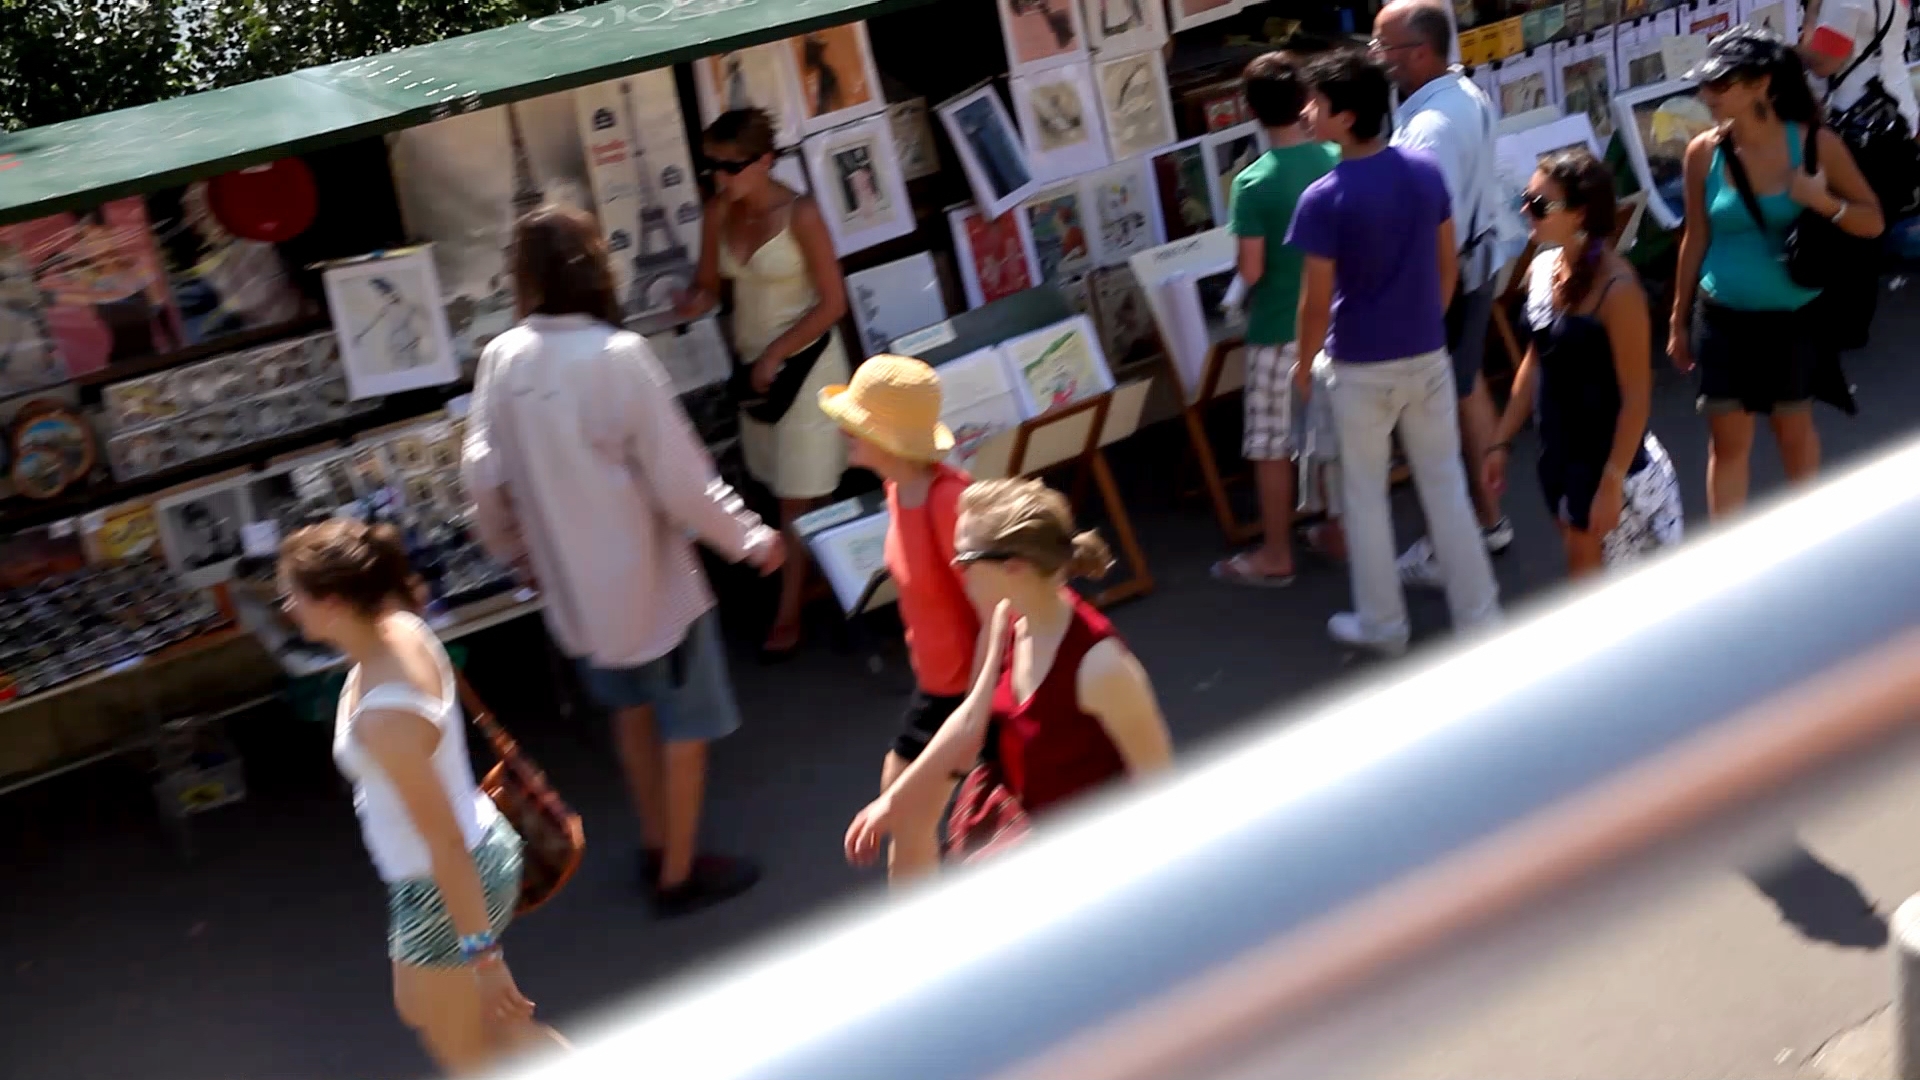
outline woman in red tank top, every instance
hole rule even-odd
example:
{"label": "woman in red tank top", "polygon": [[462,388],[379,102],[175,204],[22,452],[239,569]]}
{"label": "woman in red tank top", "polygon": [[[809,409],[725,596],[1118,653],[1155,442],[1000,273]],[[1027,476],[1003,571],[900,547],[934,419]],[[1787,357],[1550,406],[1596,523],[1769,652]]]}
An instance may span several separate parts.
{"label": "woman in red tank top", "polygon": [[1107,546],[1092,532],[1075,534],[1067,499],[1036,481],[1002,480],[971,484],[960,500],[954,559],[977,606],[996,612],[987,637],[987,654],[964,704],[890,789],[857,815],[846,837],[847,855],[858,866],[871,861],[894,826],[895,805],[916,803],[919,789],[984,763],[983,775],[1027,814],[1040,816],[1120,777],[1135,776],[1164,767],[1171,759],[1170,738],[1149,678],[1107,619],[1066,586],[1071,577],[1102,577],[1113,565]]}

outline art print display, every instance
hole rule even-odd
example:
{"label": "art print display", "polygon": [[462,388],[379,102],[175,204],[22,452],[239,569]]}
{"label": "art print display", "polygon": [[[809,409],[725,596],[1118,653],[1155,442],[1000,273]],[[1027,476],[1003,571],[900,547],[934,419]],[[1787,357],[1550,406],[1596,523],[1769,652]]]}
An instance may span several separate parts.
{"label": "art print display", "polygon": [[912,232],[916,223],[894,146],[889,119],[882,114],[810,138],[804,146],[816,198],[838,253],[844,256]]}
{"label": "art print display", "polygon": [[1677,79],[1627,91],[1614,98],[1617,129],[1625,141],[1628,157],[1643,191],[1649,193],[1648,210],[1663,228],[1678,228],[1684,213],[1683,165],[1686,147],[1692,139],[1716,125],[1692,81]]}
{"label": "art print display", "polygon": [[981,447],[995,436],[1017,427],[1027,417],[1010,362],[999,347],[988,347],[948,361],[937,368],[942,388],[941,421],[952,431],[955,445],[947,460],[956,467],[971,472]]}
{"label": "art print display", "polygon": [[938,174],[940,161],[925,97],[888,106],[887,113],[903,178],[911,181]]}
{"label": "art print display", "polygon": [[1208,134],[1202,138],[1215,218],[1222,223],[1230,221],[1232,185],[1241,172],[1256,161],[1265,151],[1267,142],[1263,127],[1255,123]]}
{"label": "art print display", "polygon": [[1590,41],[1563,43],[1554,50],[1554,63],[1561,87],[1562,105],[1568,115],[1585,114],[1592,126],[1603,149],[1611,142],[1614,132],[1612,101],[1614,84],[1614,34],[1609,28],[1594,35]]}
{"label": "art print display", "polygon": [[147,195],[146,206],[187,343],[197,344],[244,331],[287,323],[302,316],[307,304],[278,248],[270,243],[239,238],[228,232],[209,207],[207,181],[196,181],[184,187]]}
{"label": "art print display", "polygon": [[90,561],[96,564],[120,563],[162,556],[158,515],[150,500],[137,500],[85,515],[81,522],[81,538]]}
{"label": "art print display", "polygon": [[1505,189],[1515,192],[1524,191],[1532,175],[1545,160],[1560,152],[1575,148],[1585,148],[1597,158],[1603,158],[1603,146],[1585,112],[1577,112],[1552,123],[1501,136],[1496,141],[1496,170]]}
{"label": "art print display", "polygon": [[511,327],[514,321],[513,295],[506,260],[516,220],[548,201],[590,211],[594,209],[585,155],[570,93],[454,116],[389,135],[389,157],[403,220],[410,238],[430,243],[455,354],[462,363],[474,363],[491,338]]}
{"label": "art print display", "polygon": [[1247,5],[1248,0],[1171,0],[1170,7],[1173,32],[1180,32],[1235,15]]}
{"label": "art print display", "polygon": [[1616,68],[1620,85],[1616,89],[1635,89],[1664,82],[1683,73],[1679,71],[1668,72],[1662,44],[1678,36],[1678,13],[1670,10],[1616,28]]}
{"label": "art print display", "polygon": [[679,328],[648,335],[646,339],[668,376],[676,395],[683,395],[724,381],[731,375],[732,357],[714,316],[707,316]]}
{"label": "art print display", "polygon": [[876,576],[885,572],[885,539],[890,517],[884,510],[877,514],[820,531],[809,538],[808,544],[843,611],[852,612]]}
{"label": "art print display", "polygon": [[886,353],[895,339],[945,320],[949,314],[932,255],[924,252],[846,276],[849,303],[866,356]]}
{"label": "art print display", "polygon": [[692,63],[703,128],[726,112],[754,108],[764,110],[773,122],[776,147],[797,146],[804,134],[798,77],[791,50],[776,42],[701,58]]}
{"label": "art print display", "polygon": [[1091,244],[1096,260],[1105,265],[1121,264],[1134,255],[1153,248],[1165,241],[1150,164],[1146,159],[1135,159],[1087,175],[1081,179],[1082,205],[1090,230]]}
{"label": "art print display", "polygon": [[676,295],[691,287],[700,240],[702,204],[671,71],[660,69],[575,90],[572,95],[577,115],[571,124],[585,142],[589,174],[622,308],[628,320],[670,319]]}
{"label": "art print display", "polygon": [[991,86],[984,84],[940,105],[937,110],[955,149],[976,202],[989,216],[998,217],[1032,193],[1037,183],[1020,136],[1001,101]]}
{"label": "art print display", "polygon": [[1124,370],[1131,365],[1151,360],[1158,354],[1152,312],[1131,267],[1124,265],[1097,268],[1088,276],[1096,324],[1103,352],[1114,370]]}
{"label": "art print display", "polygon": [[[187,342],[151,233],[143,200],[133,197],[113,201],[80,213],[63,213],[0,228],[0,238],[30,274],[39,299],[41,325],[51,337],[68,378],[103,370],[110,363],[175,351]],[[21,356],[38,355],[34,346],[26,345]]]}
{"label": "art print display", "polygon": [[446,310],[439,300],[440,285],[430,249],[412,248],[331,266],[323,272],[323,282],[351,398],[357,400],[451,383],[460,379],[461,369],[450,335]]}
{"label": "art print display", "polygon": [[1116,56],[1159,48],[1166,44],[1168,37],[1164,5],[1158,0],[1085,0],[1086,28],[1092,51]]}
{"label": "art print display", "polygon": [[0,400],[67,381],[68,373],[42,312],[40,291],[24,257],[4,236],[0,234]]}
{"label": "art print display", "polygon": [[1079,185],[1064,185],[1043,192],[1020,207],[1017,212],[1027,218],[1042,281],[1057,282],[1064,278],[1084,274],[1094,263],[1082,202],[1083,197]]}
{"label": "art print display", "polygon": [[1162,231],[1169,243],[1214,228],[1218,223],[1214,206],[1213,186],[1201,139],[1192,139],[1153,156],[1151,163]]}
{"label": "art print display", "polygon": [[974,205],[949,210],[948,216],[964,293],[970,310],[1038,285],[1042,279],[1025,214],[1003,214],[996,218],[986,218]]}
{"label": "art print display", "polygon": [[1146,52],[1097,63],[1095,74],[1112,159],[1119,161],[1149,153],[1175,141],[1175,132],[1164,65],[1159,52]]}
{"label": "art print display", "polygon": [[1738,19],[1739,15],[1737,0],[1695,0],[1694,4],[1682,6],[1678,10],[1682,35],[1709,39],[1731,28]]}
{"label": "art print display", "polygon": [[243,477],[191,489],[158,500],[155,504],[168,565],[189,588],[207,588],[230,579],[234,565],[242,557],[241,528],[249,519]]}
{"label": "art print display", "polygon": [[1011,79],[1010,90],[1032,170],[1043,182],[1077,175],[1108,164],[1108,150],[1090,68],[1085,63],[1075,63]]}
{"label": "art print display", "polygon": [[1049,327],[1013,338],[1000,346],[1015,374],[1015,388],[1027,417],[1037,417],[1113,389],[1113,380],[1091,320],[1084,316],[1075,316]]}
{"label": "art print display", "polygon": [[1551,55],[1543,50],[1510,58],[1501,62],[1495,73],[1498,95],[1497,102],[1501,116],[1517,116],[1533,110],[1554,106],[1556,102]]}
{"label": "art print display", "polygon": [[1083,59],[1088,49],[1078,0],[996,0],[1011,73],[1017,75]]}
{"label": "art print display", "polygon": [[885,110],[879,76],[874,65],[865,22],[820,29],[784,42],[795,65],[801,96],[801,123],[805,133],[816,133]]}

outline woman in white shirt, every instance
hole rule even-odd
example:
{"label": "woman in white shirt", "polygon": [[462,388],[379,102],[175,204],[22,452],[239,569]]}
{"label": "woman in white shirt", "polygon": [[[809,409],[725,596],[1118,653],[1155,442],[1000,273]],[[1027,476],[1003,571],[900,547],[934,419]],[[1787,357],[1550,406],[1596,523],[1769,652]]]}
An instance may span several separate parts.
{"label": "woman in white shirt", "polygon": [[449,1075],[484,1069],[510,1051],[559,1036],[533,1020],[534,1006],[519,991],[505,963],[498,939],[511,918],[519,892],[522,841],[474,780],[451,663],[432,631],[410,610],[412,571],[394,529],[336,518],[295,532],[282,545],[278,571],[287,613],[307,639],[332,645],[353,663],[338,705],[333,752],[337,765],[354,786],[354,804],[367,849],[388,891],[388,941],[397,1011]]}

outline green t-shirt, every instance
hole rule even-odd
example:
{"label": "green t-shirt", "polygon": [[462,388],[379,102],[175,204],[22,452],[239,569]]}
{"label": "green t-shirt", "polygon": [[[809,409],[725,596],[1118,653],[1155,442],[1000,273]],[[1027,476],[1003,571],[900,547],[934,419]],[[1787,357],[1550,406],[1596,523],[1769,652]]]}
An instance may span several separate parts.
{"label": "green t-shirt", "polygon": [[1248,297],[1249,326],[1246,337],[1249,344],[1276,346],[1294,341],[1304,255],[1284,243],[1300,196],[1309,185],[1332,170],[1339,160],[1339,149],[1332,144],[1308,143],[1292,147],[1269,150],[1236,177],[1231,189],[1230,231],[1236,238],[1265,238],[1265,270]]}

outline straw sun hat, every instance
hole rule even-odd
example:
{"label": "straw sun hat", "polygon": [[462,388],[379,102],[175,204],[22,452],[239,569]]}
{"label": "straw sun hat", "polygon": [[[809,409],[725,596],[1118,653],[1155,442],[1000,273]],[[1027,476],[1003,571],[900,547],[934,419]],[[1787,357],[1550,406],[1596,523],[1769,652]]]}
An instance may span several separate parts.
{"label": "straw sun hat", "polygon": [[827,386],[818,394],[822,411],[850,433],[904,459],[929,463],[943,459],[954,447],[953,433],[940,420],[942,393],[938,376],[931,367],[919,359],[884,354],[866,359],[856,371],[850,385]]}

